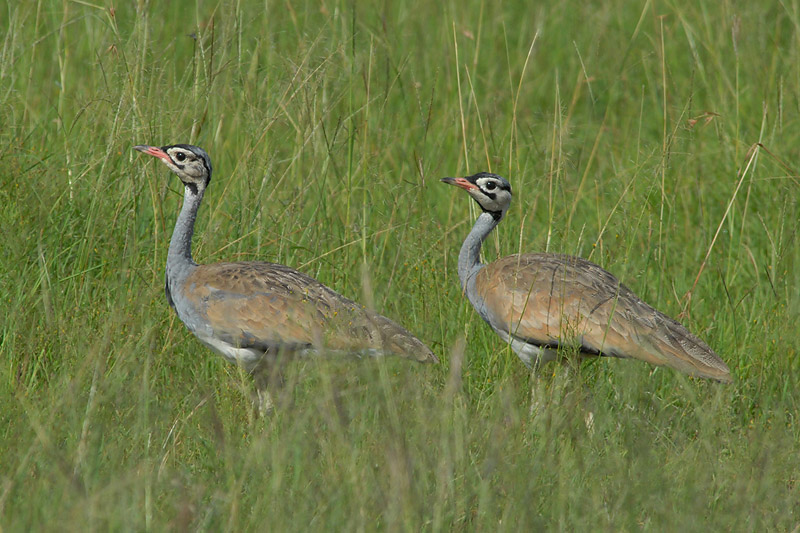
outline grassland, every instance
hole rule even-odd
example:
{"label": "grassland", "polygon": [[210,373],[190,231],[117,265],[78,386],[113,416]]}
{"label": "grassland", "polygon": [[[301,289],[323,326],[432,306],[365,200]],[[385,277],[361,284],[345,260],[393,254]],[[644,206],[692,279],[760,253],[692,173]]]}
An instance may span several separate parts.
{"label": "grassland", "polygon": [[[800,317],[797,159],[800,142],[800,3],[625,1],[435,3],[371,2],[26,2],[12,0],[0,9],[0,302],[0,530],[53,530],[425,530],[796,531],[800,523],[800,453],[798,323]],[[198,143],[210,152],[216,171],[198,222],[194,256],[200,261],[266,259],[294,266],[406,325],[440,354],[441,365],[422,367],[402,361],[305,361],[289,368],[293,404],[264,420],[251,416],[248,378],[194,340],[166,305],[162,282],[168,239],[182,197],[176,180],[160,165],[131,151],[132,144]],[[706,339],[733,369],[735,384],[723,387],[631,361],[592,360],[573,372],[554,367],[534,378],[462,299],[455,273],[456,254],[475,214],[469,200],[437,179],[491,169],[511,179],[516,197],[510,214],[484,248],[487,259],[519,251],[545,250],[583,255],[612,271],[640,295]]]}

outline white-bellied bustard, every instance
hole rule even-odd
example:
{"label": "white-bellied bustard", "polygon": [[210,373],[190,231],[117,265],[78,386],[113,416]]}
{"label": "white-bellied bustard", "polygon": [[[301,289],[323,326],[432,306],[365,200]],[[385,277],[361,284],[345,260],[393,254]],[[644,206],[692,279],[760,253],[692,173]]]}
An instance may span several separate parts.
{"label": "white-bellied bustard", "polygon": [[518,254],[501,258],[487,265],[481,263],[479,257],[482,242],[500,222],[508,210],[512,198],[511,185],[503,177],[485,172],[462,178],[442,178],[443,182],[462,188],[476,201],[482,211],[461,248],[458,261],[458,273],[463,291],[478,313],[527,365],[533,367],[556,358],[559,345],[576,346],[583,356],[609,356],[638,359],[656,365],[667,366],[691,375],[723,382],[732,382],[728,367],[707,344],[687,330],[684,326],[645,303],[611,274],[597,265],[577,257],[547,253]]}
{"label": "white-bellied bustard", "polygon": [[254,375],[258,396],[259,409],[262,413],[272,406],[266,389],[277,358],[299,353],[350,353],[374,355],[392,354],[422,362],[436,362],[437,358],[426,345],[398,324],[348,299],[314,279],[287,266],[268,262],[242,262],[199,265],[192,259],[191,244],[197,212],[211,178],[212,168],[208,154],[197,146],[178,144],[164,147],[134,146],[136,150],[158,158],[184,183],[184,201],[171,238],[166,265],[166,297],[180,319],[201,342]]}

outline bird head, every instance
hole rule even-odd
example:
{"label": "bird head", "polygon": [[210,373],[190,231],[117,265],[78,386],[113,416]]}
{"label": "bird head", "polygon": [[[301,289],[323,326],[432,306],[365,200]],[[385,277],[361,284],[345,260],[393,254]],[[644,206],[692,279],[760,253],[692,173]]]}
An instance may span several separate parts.
{"label": "bird head", "polygon": [[196,146],[183,144],[160,147],[137,145],[134,149],[161,159],[168,168],[177,175],[186,186],[191,188],[196,192],[198,187],[205,188],[210,181],[212,170],[210,158],[202,148]]}
{"label": "bird head", "polygon": [[498,220],[502,219],[510,205],[512,194],[510,183],[504,178],[495,174],[482,172],[474,175],[461,178],[446,177],[441,179],[442,182],[459,187],[467,191],[478,204],[483,211],[491,214]]}

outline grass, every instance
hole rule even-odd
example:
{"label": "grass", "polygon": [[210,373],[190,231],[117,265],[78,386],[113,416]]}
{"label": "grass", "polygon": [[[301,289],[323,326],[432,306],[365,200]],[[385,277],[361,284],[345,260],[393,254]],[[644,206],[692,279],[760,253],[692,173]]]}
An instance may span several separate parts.
{"label": "grass", "polygon": [[[183,2],[173,4],[11,1],[3,8],[0,53],[0,296],[4,306],[0,341],[0,529],[5,530],[436,530],[796,530],[800,526],[797,319],[800,314],[797,147],[800,143],[800,4],[644,2],[483,3],[479,4]],[[296,267],[404,324],[440,354],[441,365],[425,368],[402,361],[305,361],[289,367],[295,405],[265,420],[251,418],[248,379],[192,338],[165,303],[162,283],[168,240],[182,197],[174,175],[130,149],[134,144],[198,143],[211,153],[216,171],[198,222],[194,254],[199,261],[268,259]],[[593,360],[571,374],[552,366],[536,380],[462,299],[455,271],[456,255],[475,213],[465,196],[437,182],[440,177],[491,169],[511,179],[516,197],[510,214],[484,248],[487,260],[523,249],[579,254],[612,271],[636,292],[704,337],[733,369],[735,384],[723,387],[631,361]]]}

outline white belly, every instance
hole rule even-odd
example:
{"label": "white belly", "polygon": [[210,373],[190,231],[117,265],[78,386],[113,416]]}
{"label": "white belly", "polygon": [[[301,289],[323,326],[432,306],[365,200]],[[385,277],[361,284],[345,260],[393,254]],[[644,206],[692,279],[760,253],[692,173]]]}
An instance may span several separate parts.
{"label": "white belly", "polygon": [[494,330],[506,343],[510,344],[512,349],[529,368],[538,368],[543,364],[557,359],[557,351],[550,348],[541,348],[532,344],[509,336],[506,332],[499,330]]}
{"label": "white belly", "polygon": [[248,371],[252,371],[265,354],[261,351],[248,348],[241,348],[208,335],[197,332],[196,335],[201,342],[224,357],[227,361],[241,366]]}

